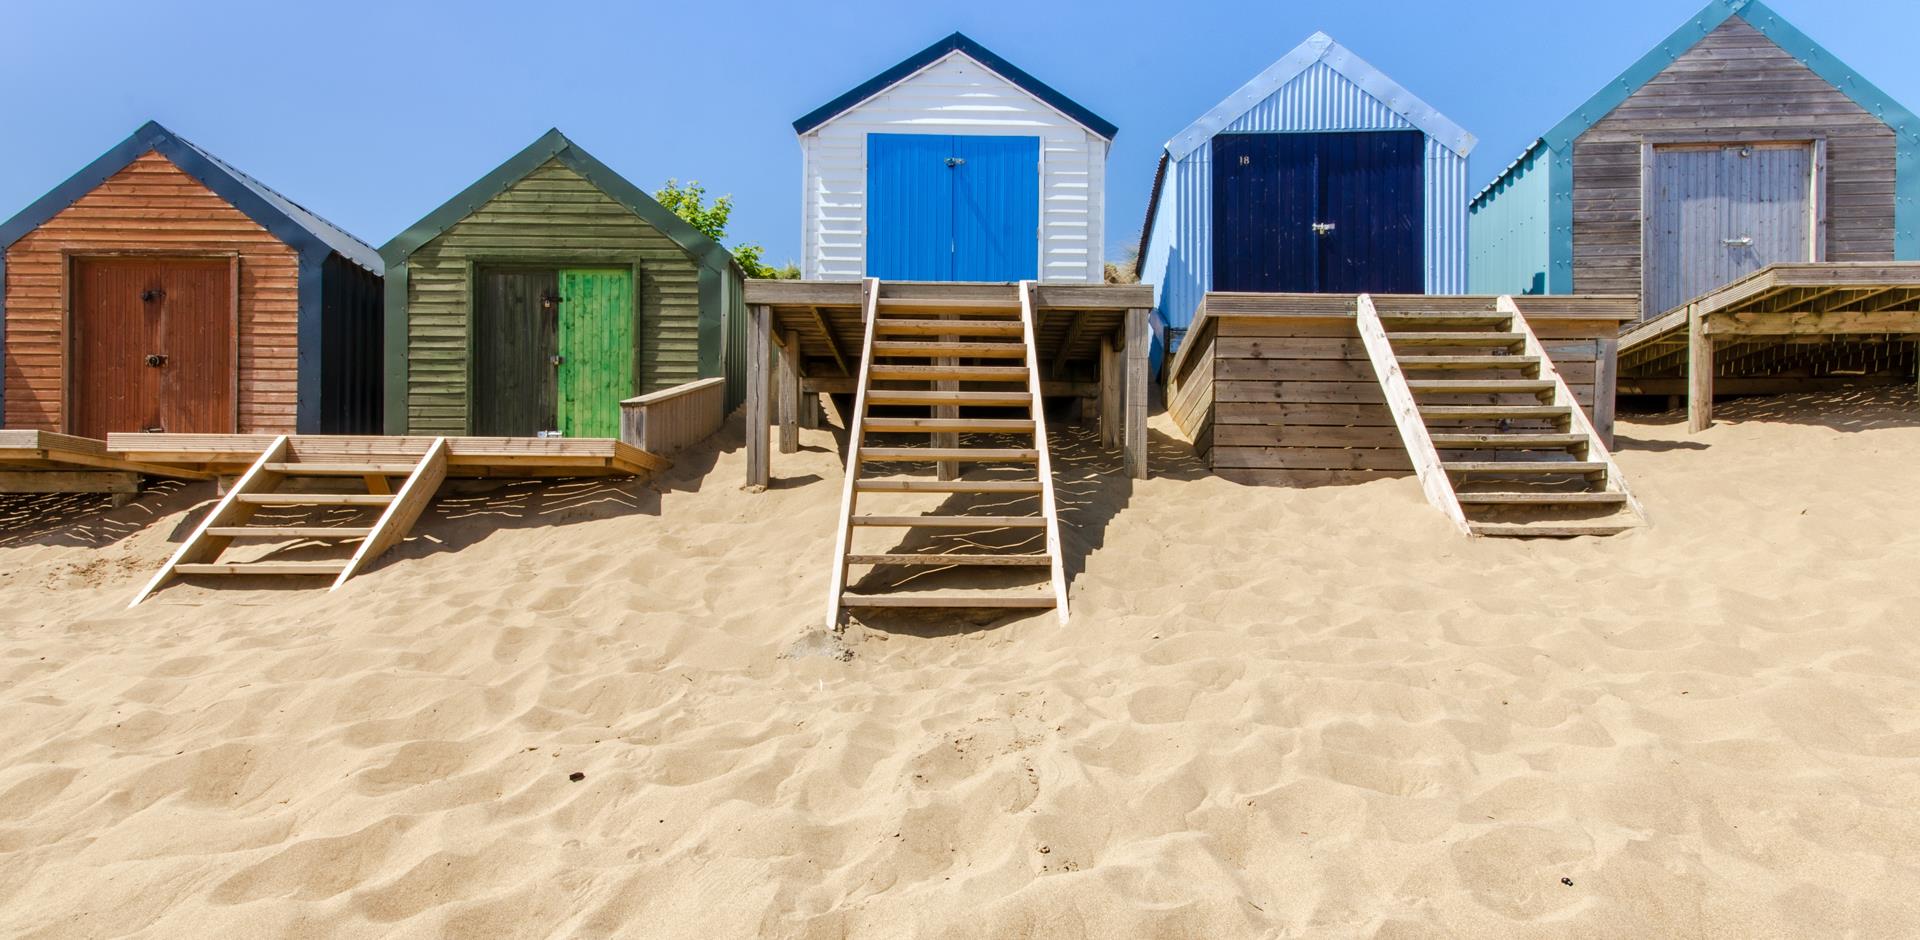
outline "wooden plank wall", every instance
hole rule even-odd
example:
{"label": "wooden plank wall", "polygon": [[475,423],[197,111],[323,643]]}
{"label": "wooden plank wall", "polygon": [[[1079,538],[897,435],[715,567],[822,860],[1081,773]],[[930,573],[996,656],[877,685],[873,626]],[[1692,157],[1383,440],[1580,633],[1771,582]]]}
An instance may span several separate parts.
{"label": "wooden plank wall", "polygon": [[630,399],[621,403],[621,423],[620,438],[622,442],[657,455],[666,456],[703,441],[717,432],[725,421],[725,378],[715,377]]}
{"label": "wooden plank wall", "polygon": [[[1207,350],[1194,350],[1211,363],[1211,422],[1203,415],[1190,415],[1181,426],[1207,428],[1209,463],[1218,475],[1245,484],[1300,486],[1350,483],[1413,472],[1352,317],[1224,317],[1216,318]],[[1599,334],[1613,332],[1613,321],[1533,321],[1533,325],[1577,399],[1592,412]],[[1423,398],[1434,403],[1535,403],[1531,396],[1477,396]],[[1491,377],[1491,373],[1449,372],[1447,378]],[[1201,383],[1189,379],[1181,386],[1198,388]]]}
{"label": "wooden plank wall", "polygon": [[465,434],[468,426],[468,326],[473,306],[470,282],[472,266],[479,262],[565,265],[632,264],[640,265],[640,391],[644,393],[672,387],[698,378],[698,265],[681,247],[556,159],[548,162],[417,251],[409,261],[407,398],[410,430],[416,434]]}
{"label": "wooden plank wall", "polygon": [[1825,261],[1883,261],[1893,257],[1896,141],[1893,131],[1737,16],[1727,20],[1581,136],[1574,145],[1573,290],[1577,293],[1641,293],[1641,146],[1644,139],[1722,138],[1740,132],[1760,139],[1825,138],[1827,223]]}
{"label": "wooden plank wall", "polygon": [[62,371],[66,304],[63,267],[66,255],[156,251],[240,256],[238,429],[243,433],[291,433],[296,429],[298,265],[296,252],[159,154],[150,151],[13,245],[6,255],[5,427],[60,431],[65,419],[65,383]]}

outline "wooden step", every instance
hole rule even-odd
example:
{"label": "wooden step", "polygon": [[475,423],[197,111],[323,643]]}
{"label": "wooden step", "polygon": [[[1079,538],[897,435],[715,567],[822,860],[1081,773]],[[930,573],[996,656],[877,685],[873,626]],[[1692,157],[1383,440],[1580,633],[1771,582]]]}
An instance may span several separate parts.
{"label": "wooden step", "polygon": [[1430,438],[1436,448],[1450,450],[1486,448],[1503,449],[1566,448],[1587,445],[1588,439],[1584,433],[1495,432],[1485,433],[1430,433]]}
{"label": "wooden step", "polygon": [[1032,449],[980,448],[868,448],[863,446],[859,453],[862,462],[913,462],[947,460],[974,462],[1033,462],[1038,460],[1038,450]]}
{"label": "wooden step", "polygon": [[848,556],[848,564],[883,566],[1037,566],[1044,567],[1050,565],[1051,558],[1044,554],[987,555],[983,554],[869,554]]}
{"label": "wooden step", "polygon": [[1512,321],[1510,316],[1496,311],[1476,312],[1380,312],[1378,316],[1384,326],[1402,326],[1423,325],[1508,327]]}
{"label": "wooden step", "polygon": [[853,525],[865,527],[930,528],[1040,528],[1045,526],[1045,518],[1041,516],[979,516],[957,515],[857,515],[852,518]]}
{"label": "wooden step", "polygon": [[1511,461],[1443,461],[1441,465],[1447,472],[1543,475],[1582,475],[1606,472],[1606,462],[1600,461],[1547,460],[1515,460]]}
{"label": "wooden step", "polygon": [[856,482],[856,489],[861,492],[884,493],[946,493],[951,494],[970,493],[1033,494],[1042,492],[1042,485],[1039,481],[1011,480],[973,480],[899,479],[863,479]]}
{"label": "wooden step", "polygon": [[1017,316],[1021,308],[1018,299],[983,299],[945,298],[929,299],[877,298],[876,310],[882,313],[997,314],[1011,314]]}
{"label": "wooden step", "polygon": [[1456,418],[1492,420],[1507,419],[1520,419],[1565,420],[1571,417],[1571,409],[1564,405],[1420,405],[1419,411],[1423,418],[1436,419]]}
{"label": "wooden step", "polygon": [[1627,502],[1625,494],[1616,492],[1463,492],[1456,495],[1462,505],[1503,506],[1618,505]]}
{"label": "wooden step", "polygon": [[345,569],[348,561],[272,561],[217,563],[182,563],[174,566],[173,573],[189,575],[272,575],[335,576]]}
{"label": "wooden step", "polygon": [[875,381],[957,381],[1027,382],[1028,372],[1025,366],[918,366],[874,364],[869,367],[869,378]]}
{"label": "wooden step", "polygon": [[236,501],[243,503],[266,506],[327,506],[382,507],[392,502],[394,497],[390,495],[347,494],[242,493]]}
{"label": "wooden step", "polygon": [[1524,345],[1524,335],[1516,332],[1401,332],[1388,334],[1391,344],[1415,346],[1423,345],[1442,346],[1483,346],[1508,347]]}
{"label": "wooden step", "polygon": [[841,594],[841,604],[846,607],[877,608],[946,608],[950,609],[1049,608],[1056,606],[1056,599],[1050,595],[1021,593],[1017,594],[906,592],[886,595]]}
{"label": "wooden step", "polygon": [[1031,405],[1031,394],[1024,391],[951,391],[935,390],[901,390],[870,388],[866,394],[867,405],[912,405],[916,406],[953,405],[995,407],[1017,407]]}
{"label": "wooden step", "polygon": [[893,335],[1018,336],[1024,335],[1024,325],[1016,320],[934,320],[912,319],[879,319],[874,322],[875,335]]}
{"label": "wooden step", "polygon": [[1411,392],[1434,394],[1525,394],[1543,395],[1553,393],[1556,383],[1550,379],[1473,379],[1469,380],[1449,379],[1408,379],[1407,384]]}
{"label": "wooden step", "polygon": [[238,538],[282,538],[295,539],[346,540],[366,537],[373,531],[371,527],[314,527],[292,526],[227,526],[207,528],[207,534],[215,537]]}
{"label": "wooden step", "polygon": [[265,470],[291,476],[365,476],[369,475],[392,476],[406,476],[412,474],[418,464],[412,463],[375,463],[359,464],[307,462],[291,463],[272,463],[264,465]]}
{"label": "wooden step", "polygon": [[1541,364],[1537,357],[1527,356],[1466,355],[1448,356],[1427,356],[1410,355],[1397,357],[1403,370],[1482,370],[1525,369],[1537,371]]}
{"label": "wooden step", "polygon": [[1638,521],[1596,520],[1592,521],[1560,521],[1529,523],[1487,522],[1469,522],[1470,531],[1475,535],[1499,537],[1544,537],[1557,538],[1587,536],[1611,536],[1641,527]]}
{"label": "wooden step", "polygon": [[950,432],[959,433],[1032,433],[1036,424],[1030,419],[921,418],[869,417],[862,423],[866,432],[893,433]]}
{"label": "wooden step", "polygon": [[961,342],[876,342],[873,349],[875,357],[919,358],[1023,358],[1026,351],[1023,343]]}

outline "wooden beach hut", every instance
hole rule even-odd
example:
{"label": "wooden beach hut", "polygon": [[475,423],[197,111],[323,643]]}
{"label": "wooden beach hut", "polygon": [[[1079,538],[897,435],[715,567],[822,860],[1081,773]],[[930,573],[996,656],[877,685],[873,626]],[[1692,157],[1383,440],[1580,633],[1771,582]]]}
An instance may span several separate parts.
{"label": "wooden beach hut", "polygon": [[1012,281],[1099,282],[1104,280],[1103,241],[1105,164],[1115,125],[957,32],[883,71],[794,122],[803,155],[803,277],[809,280]]}
{"label": "wooden beach hut", "polygon": [[381,247],[387,266],[387,433],[398,434],[614,438],[619,434],[623,399],[728,375],[731,403],[745,394],[737,379],[745,352],[728,344],[727,326],[744,336],[743,276],[728,252],[554,129]]}
{"label": "wooden beach hut", "polygon": [[[1920,120],[1759,0],[1714,0],[1539,138],[1472,200],[1473,290],[1525,293],[1625,293],[1640,296],[1639,324],[1620,340],[1622,389],[1655,395],[1691,393],[1695,427],[1705,427],[1716,377],[1723,392],[1816,388],[1841,377],[1906,376],[1913,366],[1911,335],[1899,319],[1912,271],[1892,262],[1920,259]],[[1687,310],[1711,297],[1704,319]]]}
{"label": "wooden beach hut", "polygon": [[1476,139],[1404,87],[1323,33],[1315,33],[1168,141],[1160,158],[1138,252],[1138,277],[1156,289],[1156,319],[1170,329],[1176,347],[1206,292],[1458,294],[1466,288],[1466,163]]}
{"label": "wooden beach hut", "polygon": [[103,440],[112,432],[160,432],[194,434],[363,433],[378,430],[381,417],[381,259],[373,249],[270,188],[151,121],[0,227],[5,366],[0,388],[6,429]]}

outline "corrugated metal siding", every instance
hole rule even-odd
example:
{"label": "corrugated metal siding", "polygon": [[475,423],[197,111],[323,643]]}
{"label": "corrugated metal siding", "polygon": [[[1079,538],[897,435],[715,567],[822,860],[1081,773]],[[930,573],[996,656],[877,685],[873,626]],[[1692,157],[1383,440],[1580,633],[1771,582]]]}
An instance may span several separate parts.
{"label": "corrugated metal siding", "polygon": [[379,434],[382,429],[384,392],[383,325],[384,292],[381,278],[335,252],[323,263],[322,311],[320,363],[321,373],[320,434]]}
{"label": "corrugated metal siding", "polygon": [[1550,248],[1549,233],[1549,174],[1551,153],[1542,146],[1523,156],[1504,177],[1475,201],[1469,213],[1470,266],[1469,291],[1474,294],[1546,294]]}
{"label": "corrugated metal siding", "polygon": [[1049,281],[1098,282],[1103,279],[1104,183],[1108,142],[962,54],[954,53],[799,138],[803,151],[803,276],[809,279],[852,280],[865,276],[866,138],[869,133],[912,133],[970,135],[1033,135],[1041,137],[1040,277]]}
{"label": "corrugated metal siding", "polygon": [[[1158,314],[1172,327],[1184,330],[1205,291],[1211,288],[1211,144],[1210,140],[1170,167],[1160,212],[1171,219],[1165,269],[1149,264],[1146,273],[1160,278]],[[1220,131],[1226,133],[1406,130],[1418,128],[1324,62],[1316,62]],[[1426,292],[1437,294],[1459,294],[1467,288],[1467,159],[1428,137],[1425,179],[1427,210],[1424,231]],[[1150,260],[1160,252],[1158,243],[1149,248]]]}
{"label": "corrugated metal siding", "polygon": [[725,313],[724,372],[726,379],[726,411],[730,413],[745,401],[747,362],[746,353],[749,318],[742,281],[729,273],[722,280]]}

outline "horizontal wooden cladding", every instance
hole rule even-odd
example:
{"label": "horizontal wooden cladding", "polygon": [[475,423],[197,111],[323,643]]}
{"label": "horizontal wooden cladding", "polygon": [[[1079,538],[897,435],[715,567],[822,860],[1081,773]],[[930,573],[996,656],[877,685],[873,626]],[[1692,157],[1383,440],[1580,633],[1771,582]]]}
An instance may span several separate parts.
{"label": "horizontal wooden cladding", "polygon": [[550,266],[638,266],[639,392],[646,393],[671,388],[699,379],[699,264],[683,248],[556,159],[543,165],[418,250],[408,261],[408,330],[407,375],[408,425],[415,433],[465,434],[469,427],[469,325],[473,313],[472,270],[479,263]]}
{"label": "horizontal wooden cladding", "polygon": [[1874,261],[1892,258],[1894,246],[1894,192],[1897,146],[1894,131],[1737,16],[1727,20],[1580,136],[1573,148],[1573,284],[1575,291],[1639,293],[1643,263],[1642,142],[1673,144],[1689,140],[1732,142],[1742,139],[1826,141],[1821,196],[1826,217],[1825,260]]}
{"label": "horizontal wooden cladding", "polygon": [[249,433],[283,433],[295,430],[297,402],[298,263],[296,252],[158,153],[148,152],[11,246],[6,255],[5,426],[60,431],[68,421],[64,368],[67,262],[69,256],[132,254],[239,258],[239,371],[238,428]]}

